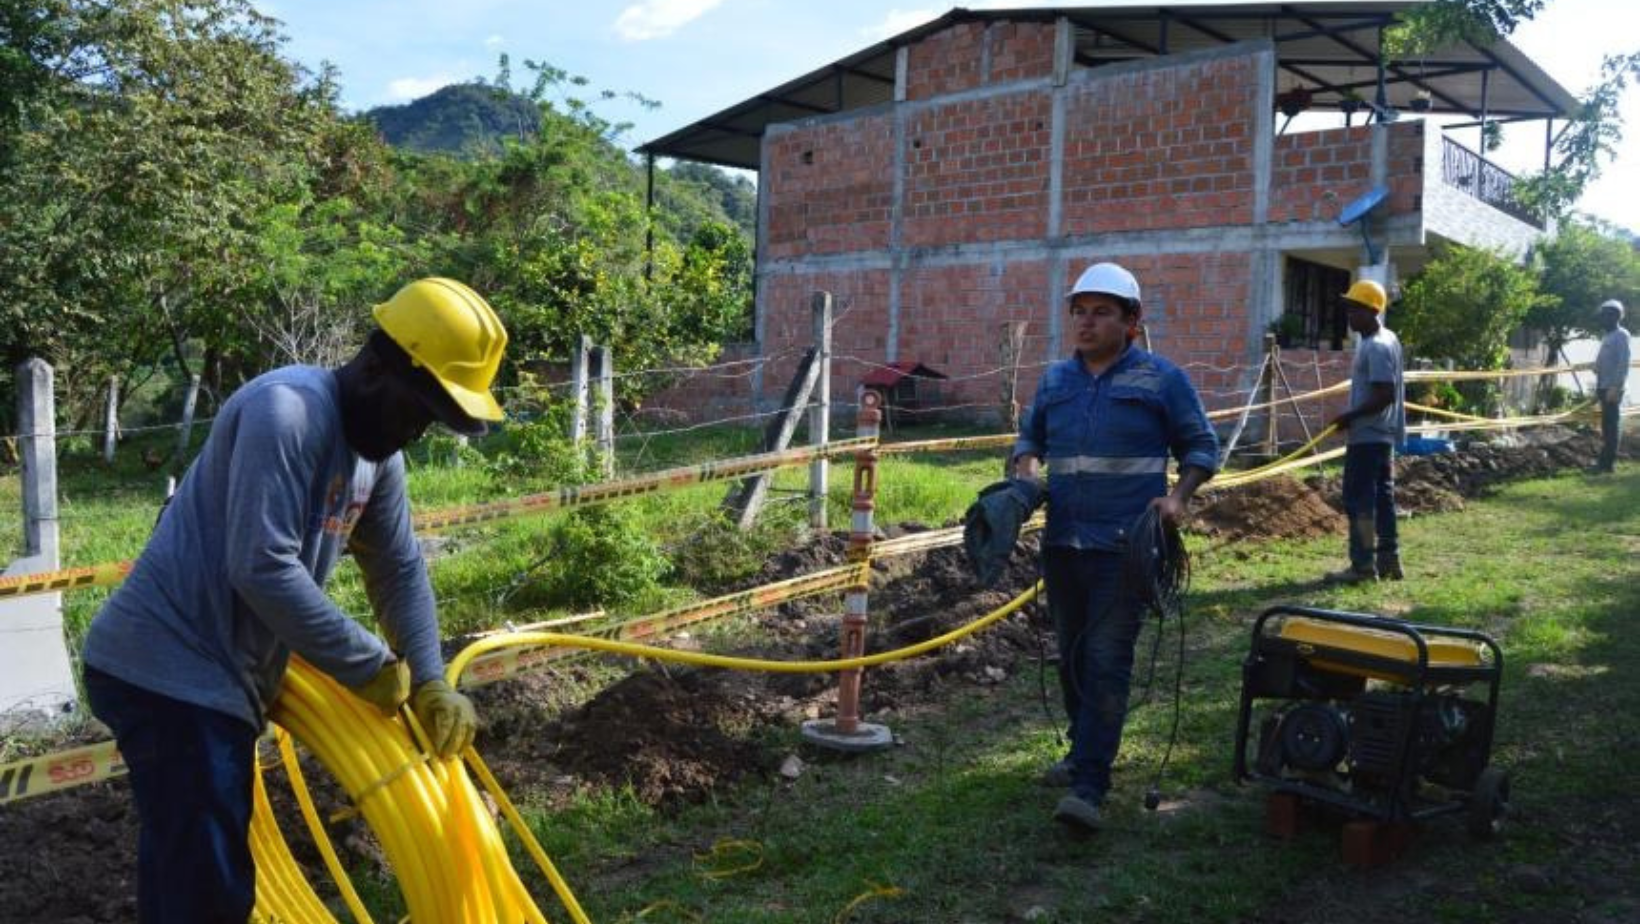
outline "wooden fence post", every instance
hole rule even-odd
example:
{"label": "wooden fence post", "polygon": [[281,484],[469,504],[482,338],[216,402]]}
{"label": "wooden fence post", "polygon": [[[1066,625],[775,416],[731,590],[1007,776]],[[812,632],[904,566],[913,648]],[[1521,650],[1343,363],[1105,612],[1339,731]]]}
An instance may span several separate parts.
{"label": "wooden fence post", "polygon": [[1265,399],[1268,404],[1267,415],[1267,425],[1264,444],[1264,455],[1269,458],[1277,458],[1279,451],[1279,443],[1278,426],[1279,408],[1275,403],[1277,399],[1277,387],[1278,377],[1275,370],[1279,368],[1280,356],[1280,349],[1274,334],[1266,333],[1264,337],[1265,352],[1273,369],[1267,380],[1268,384]]}
{"label": "wooden fence post", "polygon": [[[832,324],[832,296],[830,292],[820,291],[814,293],[811,304],[817,373],[814,396],[808,415],[809,443],[821,447],[829,443]],[[811,528],[824,531],[827,527],[827,498],[829,487],[829,460],[823,456],[812,461],[810,467],[810,481],[809,520]]]}

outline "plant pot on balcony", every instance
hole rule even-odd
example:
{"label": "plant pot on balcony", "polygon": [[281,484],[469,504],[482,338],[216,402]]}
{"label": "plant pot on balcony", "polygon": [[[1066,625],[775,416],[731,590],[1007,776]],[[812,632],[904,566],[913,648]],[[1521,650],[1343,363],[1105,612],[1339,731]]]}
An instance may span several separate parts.
{"label": "plant pot on balcony", "polygon": [[1309,89],[1302,87],[1295,87],[1277,95],[1276,104],[1279,111],[1286,117],[1290,119],[1308,109],[1312,103],[1312,94]]}
{"label": "plant pot on balcony", "polygon": [[1432,107],[1432,101],[1431,94],[1427,91],[1422,91],[1411,98],[1409,105],[1410,110],[1416,113],[1424,113],[1429,111]]}
{"label": "plant pot on balcony", "polygon": [[1364,102],[1359,96],[1346,96],[1340,98],[1338,105],[1341,112],[1347,116],[1352,115],[1363,107]]}

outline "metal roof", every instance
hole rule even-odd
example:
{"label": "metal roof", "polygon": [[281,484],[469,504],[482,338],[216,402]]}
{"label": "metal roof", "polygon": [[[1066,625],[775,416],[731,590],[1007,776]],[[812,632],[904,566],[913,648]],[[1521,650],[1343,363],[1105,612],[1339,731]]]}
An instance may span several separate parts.
{"label": "metal roof", "polygon": [[[961,22],[1070,20],[1075,30],[1075,62],[1086,67],[1198,50],[1251,39],[1271,39],[1278,58],[1277,93],[1300,86],[1312,89],[1312,108],[1335,108],[1342,94],[1352,90],[1370,101],[1376,97],[1380,30],[1395,24],[1395,14],[1418,4],[1411,2],[1363,3],[1294,2],[1281,4],[1063,7],[978,11],[955,8],[937,19],[866,48],[640,146],[640,153],[756,170],[760,162],[761,137],[767,125],[887,103],[893,98],[897,49]],[[1429,91],[1430,114],[1464,114],[1508,121],[1568,117],[1579,105],[1576,98],[1505,40],[1489,46],[1457,45],[1414,60],[1387,62],[1384,77],[1388,105],[1406,110],[1420,90]]]}

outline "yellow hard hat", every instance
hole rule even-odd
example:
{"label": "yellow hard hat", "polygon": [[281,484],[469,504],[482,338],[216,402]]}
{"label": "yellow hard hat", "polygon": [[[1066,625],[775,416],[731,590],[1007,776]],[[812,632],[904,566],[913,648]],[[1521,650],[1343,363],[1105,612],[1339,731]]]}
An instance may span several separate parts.
{"label": "yellow hard hat", "polygon": [[1367,308],[1375,312],[1382,313],[1387,307],[1387,294],[1382,285],[1372,280],[1363,279],[1355,282],[1351,285],[1348,291],[1341,296],[1345,300],[1356,305]]}
{"label": "yellow hard hat", "polygon": [[508,340],[504,326],[487,301],[467,286],[448,278],[429,277],[406,284],[389,301],[375,306],[372,312],[380,328],[409,355],[413,364],[425,368],[467,415],[478,420],[499,421],[505,416],[490,390]]}

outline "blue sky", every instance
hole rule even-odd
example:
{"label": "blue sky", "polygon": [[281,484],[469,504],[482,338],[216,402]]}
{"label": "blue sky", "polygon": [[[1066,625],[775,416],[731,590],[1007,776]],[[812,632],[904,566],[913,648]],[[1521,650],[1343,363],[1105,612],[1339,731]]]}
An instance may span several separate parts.
{"label": "blue sky", "polygon": [[[631,145],[652,139],[943,13],[949,5],[863,0],[587,0],[578,3],[516,0],[252,0],[260,10],[284,22],[287,55],[311,67],[328,60],[340,69],[344,104],[353,109],[408,101],[450,83],[495,75],[498,56],[505,51],[512,58],[515,83],[523,82],[523,59],[543,61],[589,79],[593,88],[636,92],[663,104],[654,112],[622,100],[601,105],[598,112],[613,120],[633,122]],[[1510,39],[1572,93],[1580,95],[1596,80],[1602,55],[1640,50],[1640,4],[1632,0],[1548,0],[1545,10]],[[1627,134],[1618,157],[1584,199],[1582,209],[1640,232],[1640,97],[1640,88],[1631,87],[1623,105]],[[1507,168],[1524,171],[1541,167],[1542,124],[1530,123],[1507,133],[1497,159]],[[1009,0],[969,0],[961,5],[977,9],[1053,5]]]}

